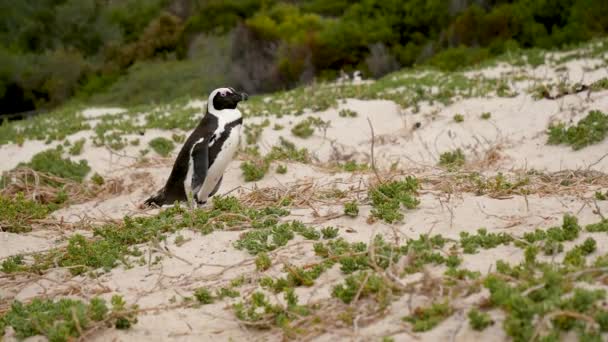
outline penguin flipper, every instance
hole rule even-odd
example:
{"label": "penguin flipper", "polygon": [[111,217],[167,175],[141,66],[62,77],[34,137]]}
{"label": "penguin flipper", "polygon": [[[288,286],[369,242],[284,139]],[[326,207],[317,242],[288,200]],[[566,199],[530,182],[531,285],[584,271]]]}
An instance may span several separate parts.
{"label": "penguin flipper", "polygon": [[207,175],[209,158],[208,157],[208,151],[209,149],[208,142],[205,140],[199,143],[198,143],[193,146],[191,154],[193,166],[192,181],[191,185],[193,194],[197,194],[203,185]]}

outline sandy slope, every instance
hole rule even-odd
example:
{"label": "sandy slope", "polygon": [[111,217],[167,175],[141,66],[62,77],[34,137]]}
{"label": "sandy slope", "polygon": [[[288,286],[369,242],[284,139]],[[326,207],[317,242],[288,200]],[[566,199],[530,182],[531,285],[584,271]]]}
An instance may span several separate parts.
{"label": "sandy slope", "polygon": [[[566,146],[547,146],[545,131],[549,123],[556,120],[576,122],[594,108],[608,113],[608,91],[587,94],[569,95],[558,100],[534,100],[525,90],[532,81],[519,83],[519,94],[511,98],[490,97],[459,100],[450,105],[423,105],[416,115],[390,101],[348,99],[337,108],[298,117],[286,116],[271,121],[286,126],[279,132],[267,127],[260,138],[261,150],[267,151],[298,122],[310,115],[332,121],[325,134],[318,131],[309,139],[289,138],[299,146],[308,147],[320,164],[343,159],[369,162],[371,135],[367,119],[371,120],[376,136],[376,159],[380,168],[386,169],[394,164],[404,173],[437,176],[443,172],[435,167],[440,153],[457,148],[463,148],[469,162],[465,168],[490,174],[525,169],[534,169],[546,172],[585,169],[608,172],[608,158],[601,160],[608,150],[608,141],[576,151]],[[190,241],[181,246],[174,245],[175,235],[169,237],[164,248],[171,253],[156,264],[115,269],[96,279],[81,277],[72,278],[64,271],[53,271],[48,277],[21,287],[0,286],[0,298],[27,299],[45,294],[101,296],[107,298],[116,293],[122,294],[129,303],[136,303],[143,308],[167,305],[202,286],[218,287],[243,274],[252,280],[239,288],[242,295],[257,288],[255,281],[263,275],[254,268],[251,255],[232,247],[242,232],[236,231],[216,231],[207,236],[186,230],[179,233]],[[341,217],[324,221],[321,226],[337,226],[348,241],[369,241],[374,234],[382,234],[401,241],[429,232],[456,239],[461,231],[473,232],[479,227],[516,234],[557,224],[564,213],[576,213],[582,223],[596,222],[598,217],[588,199],[594,194],[592,186],[583,194],[546,193],[497,199],[468,193],[449,195],[425,185],[419,208],[407,212],[403,223],[393,225],[365,223],[371,207],[363,205],[358,219]],[[229,299],[199,308],[180,308],[151,311],[140,315],[138,324],[128,331],[106,330],[93,335],[95,340],[146,341],[255,340],[281,340],[280,332],[252,330],[238,324],[229,305],[239,300]],[[162,160],[156,165],[133,166],[141,147],[130,146],[118,153],[92,146],[88,141],[82,158],[86,159],[94,170],[105,177],[123,179],[126,190],[114,197],[74,205],[55,212],[53,217],[74,223],[84,217],[106,219],[141,213],[137,205],[163,183],[171,168],[171,160]],[[413,307],[430,302],[428,298],[418,295],[406,295],[392,305],[386,315],[371,322],[363,322],[355,329],[336,323],[331,332],[322,333],[317,340],[328,341],[337,339],[378,340],[389,334],[399,341],[421,340],[430,341],[449,339],[454,341],[487,340],[505,340],[499,312],[492,313],[498,323],[481,333],[470,330],[466,322],[466,304],[479,299],[483,292],[456,304],[458,312],[430,332],[415,335],[404,331],[406,326],[402,319]],[[287,162],[289,173],[281,176],[272,170],[258,183],[244,183],[238,161],[234,161],[225,175],[221,192],[244,196],[251,188],[288,187],[298,182],[311,182],[326,189],[338,181],[347,189],[354,189],[373,178],[372,174],[333,173],[313,166]],[[470,78],[480,74],[486,77],[499,78],[506,73],[528,73],[537,78],[556,81],[565,73],[569,79],[589,82],[608,76],[606,69],[586,70],[596,60],[574,60],[565,64],[566,70],[560,74],[550,67],[543,66],[530,70],[504,65],[466,73]],[[35,231],[27,234],[0,233],[0,258],[19,253],[41,250],[66,242]],[[487,273],[498,259],[519,262],[523,258],[521,250],[511,246],[503,246],[471,255],[465,255],[463,267]],[[49,146],[39,141],[27,141],[23,146],[7,145],[0,147],[3,162],[0,170],[8,170]],[[320,301],[331,297],[331,287],[343,277],[336,266],[320,277],[314,287],[296,289],[301,301]],[[297,238],[287,246],[272,253],[273,259],[301,265],[316,261],[310,242]],[[340,212],[341,208],[317,203],[315,209],[306,207],[293,210],[292,215],[307,223],[315,223],[317,214]],[[143,136],[141,146],[156,136],[170,137],[172,132],[150,130]],[[105,113],[118,113],[119,109],[86,110],[87,117],[93,119]],[[608,252],[608,237],[598,237],[598,255]],[[358,118],[341,118],[337,113],[346,107],[359,113]],[[499,156],[495,163],[484,163],[487,151],[497,151]],[[282,274],[282,262],[277,262],[264,276]],[[453,121],[453,114],[462,114],[465,119],[461,124]],[[80,132],[68,138],[73,141],[92,132]],[[485,112],[492,112],[491,120],[480,120],[480,115]],[[599,208],[608,213],[608,203],[602,202]],[[441,270],[430,268],[430,275],[440,274]],[[250,118],[248,122],[260,122],[262,118]],[[189,105],[195,107],[202,105],[197,102]]]}

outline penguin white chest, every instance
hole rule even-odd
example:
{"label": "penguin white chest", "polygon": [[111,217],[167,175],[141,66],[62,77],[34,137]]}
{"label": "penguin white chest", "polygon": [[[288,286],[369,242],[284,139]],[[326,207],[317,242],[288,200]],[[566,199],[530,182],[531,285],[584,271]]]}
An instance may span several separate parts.
{"label": "penguin white chest", "polygon": [[223,143],[220,150],[208,170],[204,182],[197,195],[198,201],[206,202],[210,194],[215,188],[222,177],[227,167],[232,160],[238,149],[240,140],[241,129],[242,125],[237,125],[232,128],[229,135]]}

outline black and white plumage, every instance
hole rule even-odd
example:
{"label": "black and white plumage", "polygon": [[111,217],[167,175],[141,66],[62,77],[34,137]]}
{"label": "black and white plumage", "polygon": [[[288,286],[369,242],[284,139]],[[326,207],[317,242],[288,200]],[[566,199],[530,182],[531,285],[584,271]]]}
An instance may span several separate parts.
{"label": "black and white plumage", "polygon": [[218,88],[211,93],[207,105],[207,112],[189,137],[180,151],[175,162],[171,173],[164,187],[143,203],[147,205],[155,205],[159,206],[172,204],[176,201],[187,201],[191,192],[193,200],[202,205],[219,190],[224,171],[232,159],[238,148],[242,123],[242,116],[237,107],[238,102],[248,99],[246,93],[238,93],[232,88]]}

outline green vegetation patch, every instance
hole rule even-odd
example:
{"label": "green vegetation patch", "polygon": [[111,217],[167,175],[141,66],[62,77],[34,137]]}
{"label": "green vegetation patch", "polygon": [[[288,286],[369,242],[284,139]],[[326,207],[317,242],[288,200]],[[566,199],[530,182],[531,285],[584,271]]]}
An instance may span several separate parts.
{"label": "green vegetation patch", "polygon": [[461,148],[455,149],[457,150],[441,153],[439,161],[439,165],[448,169],[449,170],[455,170],[465,165],[465,156]]}
{"label": "green vegetation patch", "polygon": [[153,139],[149,142],[149,146],[158,154],[163,157],[168,157],[175,147],[175,145],[173,141],[163,137],[158,137]]}
{"label": "green vegetation patch", "polygon": [[575,125],[568,127],[564,123],[552,124],[549,127],[547,144],[555,145],[562,144],[570,145],[575,150],[579,150],[587,146],[595,144],[603,141],[608,133],[608,115],[596,110],[592,110],[586,117],[582,119]]}
{"label": "green vegetation patch", "polygon": [[[269,153],[265,156],[261,157],[257,148],[245,150],[248,152],[250,159],[241,163],[240,167],[246,182],[261,180],[268,171],[272,162],[275,161],[291,161],[305,163],[310,162],[310,156],[308,151],[306,148],[298,149],[295,144],[281,137],[280,136],[279,144],[272,147]],[[277,173],[287,172],[286,166],[285,168],[277,168]]]}
{"label": "green vegetation patch", "polygon": [[330,123],[329,121],[324,121],[317,117],[309,117],[306,119],[301,121],[294,126],[291,131],[293,135],[305,139],[311,136],[314,132],[316,128],[323,130],[325,130],[329,127]]}
{"label": "green vegetation patch", "polygon": [[5,329],[10,326],[15,330],[15,334],[18,339],[23,339],[34,336],[43,335],[51,341],[68,341],[78,337],[83,333],[93,328],[97,325],[111,325],[118,329],[127,329],[137,322],[134,311],[136,307],[127,307],[121,296],[113,296],[109,307],[105,300],[96,297],[89,302],[66,298],[57,300],[36,298],[28,304],[24,304],[18,301],[14,302],[9,310],[0,319],[0,336],[4,335]]}
{"label": "green vegetation patch", "polygon": [[288,211],[280,208],[268,207],[260,210],[242,206],[235,197],[213,197],[212,208],[190,210],[177,205],[150,217],[125,217],[123,222],[108,224],[94,228],[94,239],[88,239],[78,233],[68,239],[68,246],[64,249],[59,249],[40,254],[34,255],[34,263],[30,265],[19,263],[7,264],[7,269],[14,271],[22,271],[37,272],[58,266],[69,267],[70,272],[75,275],[82,274],[90,270],[109,270],[121,264],[130,267],[134,258],[140,257],[139,263],[145,263],[142,253],[135,245],[164,240],[168,234],[187,228],[199,231],[204,234],[210,233],[214,230],[237,226],[246,225],[262,229],[266,227],[275,227],[280,217],[287,215]]}
{"label": "green vegetation patch", "polygon": [[417,307],[412,314],[403,319],[413,325],[412,330],[415,332],[421,332],[430,330],[443,321],[453,313],[453,309],[446,300],[446,302],[434,303],[428,307]]}
{"label": "green vegetation patch", "polygon": [[409,176],[403,180],[382,183],[374,187],[369,190],[369,197],[373,206],[371,213],[372,217],[380,219],[390,223],[401,221],[404,217],[400,210],[402,206],[408,209],[412,209],[418,206],[419,201],[416,197],[416,193],[419,186],[417,178]]}
{"label": "green vegetation patch", "polygon": [[60,144],[57,148],[45,150],[34,155],[29,163],[21,163],[16,167],[25,167],[33,169],[35,171],[45,173],[54,176],[79,182],[81,182],[91,170],[86,160],[75,162],[68,158],[63,158],[63,149]]}
{"label": "green vegetation patch", "polygon": [[20,193],[13,198],[8,197],[0,194],[0,226],[4,232],[20,233],[30,231],[32,220],[43,219],[53,210],[57,207],[41,204],[39,202],[23,198],[25,197]]}

